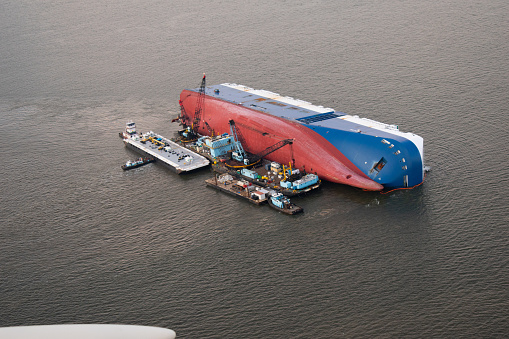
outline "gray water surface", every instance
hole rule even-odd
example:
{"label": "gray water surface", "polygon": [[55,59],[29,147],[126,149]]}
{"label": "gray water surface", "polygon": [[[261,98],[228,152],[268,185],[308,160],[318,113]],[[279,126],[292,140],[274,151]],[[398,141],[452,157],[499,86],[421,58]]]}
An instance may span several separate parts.
{"label": "gray water surface", "polygon": [[[0,326],[65,323],[118,323],[160,326],[175,330],[179,338],[214,338],[485,337],[505,337],[509,331],[509,244],[508,181],[509,5],[505,0],[383,1],[204,1],[85,1],[3,1],[0,5],[0,156]],[[119,166],[138,155],[125,148],[117,135],[132,118],[142,131],[152,130],[170,137],[179,127],[169,122],[178,114],[178,96],[183,88],[197,88],[204,72],[210,84],[233,82],[290,96],[350,114],[399,125],[400,129],[421,135],[425,141],[425,162],[433,168],[420,187],[384,195],[326,182],[319,191],[294,199],[306,212],[293,218],[205,187],[204,181],[212,174],[206,169],[180,177],[155,163],[124,173]]]}

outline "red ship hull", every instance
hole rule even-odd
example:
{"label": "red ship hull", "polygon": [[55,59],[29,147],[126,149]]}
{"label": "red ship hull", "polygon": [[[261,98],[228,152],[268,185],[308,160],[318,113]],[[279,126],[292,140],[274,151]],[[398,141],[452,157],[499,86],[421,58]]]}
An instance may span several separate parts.
{"label": "red ship hull", "polygon": [[[284,147],[268,155],[266,159],[284,164],[292,163],[294,167],[311,173],[315,173],[322,179],[333,182],[352,186],[364,189],[378,191],[383,189],[382,185],[372,180],[363,173],[335,147],[327,140],[312,130],[298,123],[208,96],[206,96],[203,104],[201,118],[197,131],[204,136],[212,134],[204,122],[209,125],[216,135],[230,132],[229,120],[234,120],[237,130],[243,137],[243,146],[246,151],[256,154],[284,139],[294,139],[293,144]],[[194,120],[194,113],[196,108],[198,92],[183,90],[180,96],[180,101],[183,108],[183,117],[188,124]]]}

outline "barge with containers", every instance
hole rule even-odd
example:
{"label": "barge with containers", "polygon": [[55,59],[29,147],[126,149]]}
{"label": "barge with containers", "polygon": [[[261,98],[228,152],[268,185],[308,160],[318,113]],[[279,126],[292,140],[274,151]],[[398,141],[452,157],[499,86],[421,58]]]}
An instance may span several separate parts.
{"label": "barge with containers", "polygon": [[311,191],[320,187],[321,181],[317,175],[310,173],[303,173],[298,169],[293,169],[275,162],[271,162],[262,158],[261,164],[255,167],[238,169],[229,167],[225,162],[216,162],[212,164],[212,169],[217,172],[222,173],[228,173],[236,177],[279,192],[287,196],[297,196]]}
{"label": "barge with containers", "polygon": [[230,175],[226,173],[222,173],[224,174],[216,175],[212,178],[205,180],[207,186],[212,187],[229,194],[238,197],[245,199],[254,204],[259,205],[266,203],[269,197],[269,191],[260,186],[256,185],[244,180],[239,180]]}
{"label": "barge with containers", "polygon": [[290,199],[281,193],[273,190],[269,190],[261,186],[257,185],[245,180],[239,180],[233,176],[227,173],[220,174],[216,173],[214,177],[209,179],[205,180],[207,186],[214,188],[226,193],[243,199],[257,205],[261,205],[267,203],[273,208],[285,214],[292,215],[303,212],[303,208],[290,202]]}
{"label": "barge with containers", "polygon": [[178,174],[193,171],[210,165],[208,159],[162,136],[151,131],[146,133],[138,133],[134,122],[131,121],[126,124],[126,128],[124,132],[120,133],[120,136],[123,140],[126,146],[143,155],[149,156],[155,161],[164,165]]}
{"label": "barge with containers", "polygon": [[243,135],[242,144],[248,153],[256,154],[273,145],[284,140],[293,140],[291,146],[282,148],[268,155],[266,159],[283,164],[292,163],[292,167],[318,175],[321,179],[369,190],[377,190],[410,187],[420,184],[424,178],[424,150],[422,137],[412,133],[400,131],[398,126],[386,124],[354,115],[350,115],[304,101],[284,96],[265,90],[258,90],[238,84],[224,83],[219,85],[205,86],[205,75],[200,87],[195,89],[184,89],[180,95],[181,113],[177,119],[182,125],[201,135],[220,135],[228,131],[228,121],[235,120],[237,131]]}

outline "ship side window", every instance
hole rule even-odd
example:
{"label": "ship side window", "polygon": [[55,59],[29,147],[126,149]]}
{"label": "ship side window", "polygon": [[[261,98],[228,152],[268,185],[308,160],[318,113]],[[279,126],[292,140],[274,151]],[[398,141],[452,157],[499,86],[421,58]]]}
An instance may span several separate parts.
{"label": "ship side window", "polygon": [[387,161],[383,156],[373,167],[370,171],[369,174],[373,173],[375,170],[377,173],[381,171],[385,165],[386,165]]}

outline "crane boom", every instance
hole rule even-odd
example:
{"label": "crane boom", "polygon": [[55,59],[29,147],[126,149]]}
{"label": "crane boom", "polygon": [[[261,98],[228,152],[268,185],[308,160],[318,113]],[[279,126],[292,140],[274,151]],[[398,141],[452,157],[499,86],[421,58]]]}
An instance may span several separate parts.
{"label": "crane boom", "polygon": [[206,76],[204,73],[202,80],[198,93],[197,105],[196,105],[194,118],[193,125],[193,130],[197,130],[199,126],[202,114],[203,109],[203,105],[205,97],[205,92]]}
{"label": "crane boom", "polygon": [[284,139],[273,145],[268,147],[260,153],[256,154],[252,160],[252,162],[255,162],[262,158],[263,158],[273,152],[289,144],[293,144],[293,139]]}
{"label": "crane boom", "polygon": [[239,139],[243,137],[237,129],[234,120],[229,120],[231,135],[233,136],[235,145],[235,153],[231,155],[236,161],[242,162],[246,165],[254,164],[264,157],[273,152],[289,144],[293,144],[294,139],[284,139],[269,147],[262,151],[257,154],[248,156],[244,149],[242,145],[243,141]]}
{"label": "crane boom", "polygon": [[242,144],[242,143],[239,139],[237,132],[237,131],[234,120],[229,120],[231,135],[233,136],[235,145],[236,154],[231,156],[236,160],[242,162],[248,161],[247,155],[244,150]]}

